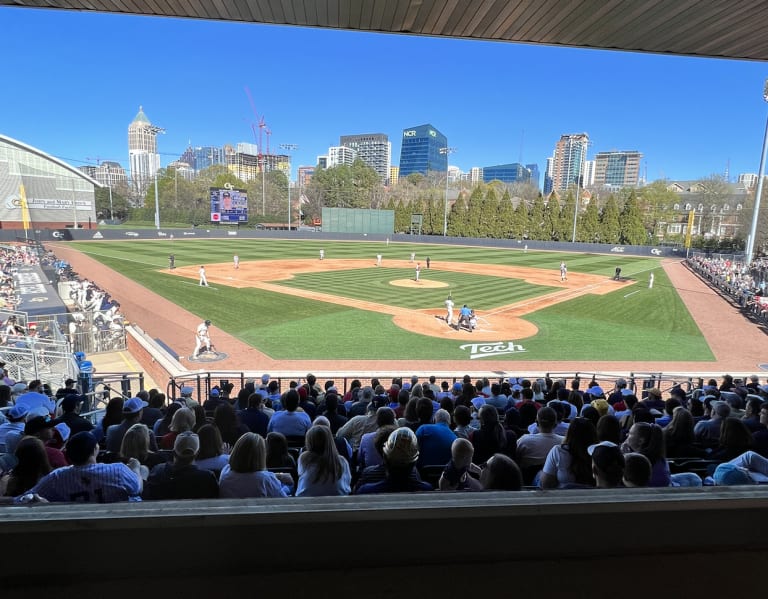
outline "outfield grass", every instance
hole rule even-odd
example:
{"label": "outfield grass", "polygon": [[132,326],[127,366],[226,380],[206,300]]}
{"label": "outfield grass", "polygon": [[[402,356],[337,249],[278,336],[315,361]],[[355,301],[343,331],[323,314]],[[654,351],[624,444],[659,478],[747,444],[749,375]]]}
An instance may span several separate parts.
{"label": "outfield grass", "polygon": [[[553,288],[483,274],[482,264],[499,264],[551,269],[555,277],[561,260],[567,261],[569,273],[582,272],[611,276],[616,266],[622,266],[622,275],[638,282],[603,296],[587,295],[537,311],[525,317],[540,329],[536,336],[522,340],[498,339],[520,343],[527,351],[488,360],[651,361],[712,361],[714,357],[690,315],[655,258],[577,254],[398,243],[256,240],[224,240],[92,242],[76,243],[77,248],[203,318],[213,319],[217,326],[276,359],[442,359],[467,359],[468,353],[459,347],[465,342],[415,335],[394,325],[391,316],[267,291],[218,286],[214,301],[209,289],[183,284],[166,270],[168,254],[174,252],[177,266],[231,262],[233,253],[238,253],[241,261],[316,258],[322,247],[328,259],[368,259],[372,265],[378,252],[384,255],[384,267],[305,274],[279,283],[287,287],[309,289],[411,309],[441,308],[447,288],[429,289],[393,288],[388,282],[395,278],[413,278],[413,269],[387,268],[387,259],[408,259],[412,250],[423,264],[428,254],[436,267],[441,261],[477,263],[477,274],[430,270],[424,275],[447,283],[457,304],[467,303],[483,311],[546,293]],[[649,271],[655,274],[654,290],[646,289]]]}

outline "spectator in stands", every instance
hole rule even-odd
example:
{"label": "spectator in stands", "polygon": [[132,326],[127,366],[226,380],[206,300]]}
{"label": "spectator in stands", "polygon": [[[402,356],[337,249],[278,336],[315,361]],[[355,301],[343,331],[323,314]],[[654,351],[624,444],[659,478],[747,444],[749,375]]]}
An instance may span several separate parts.
{"label": "spectator in stands", "polygon": [[239,421],[233,407],[229,403],[225,402],[220,404],[215,410],[214,415],[214,423],[220,431],[223,441],[233,447],[241,435],[249,431],[248,427],[241,423]]}
{"label": "spectator in stands", "polygon": [[263,398],[261,394],[257,393],[251,393],[247,399],[247,408],[238,412],[238,416],[241,423],[247,427],[250,431],[266,437],[270,417],[263,409]]}
{"label": "spectator in stands", "polygon": [[648,487],[651,478],[652,470],[651,464],[647,457],[638,453],[628,453],[624,455],[625,464],[624,473],[622,481],[625,487],[640,488]]}
{"label": "spectator in stands", "polygon": [[617,444],[610,441],[602,441],[594,445],[592,445],[588,448],[588,452],[592,459],[592,472],[597,488],[615,488],[621,486],[624,473],[625,464],[625,460],[620,448]]}
{"label": "spectator in stands", "polygon": [[16,496],[33,487],[52,470],[43,442],[38,437],[26,437],[21,439],[14,452],[17,462],[9,474],[0,479],[0,495],[9,496]]}
{"label": "spectator in stands", "polygon": [[130,427],[123,437],[118,458],[126,464],[131,458],[135,459],[141,464],[140,472],[143,480],[146,480],[152,468],[157,465],[168,461],[168,457],[162,453],[154,452],[150,449],[150,432],[147,426],[142,423],[137,423]]}
{"label": "spectator in stands", "polygon": [[338,413],[339,407],[339,398],[337,394],[333,393],[328,393],[325,398],[325,409],[320,413],[327,418],[330,424],[331,431],[334,435],[347,421],[346,417]]}
{"label": "spectator in stands", "polygon": [[296,461],[289,451],[289,447],[285,435],[277,432],[271,432],[266,435],[266,460],[267,468],[292,468],[295,474],[296,480],[298,478]]}
{"label": "spectator in stands", "polygon": [[722,379],[722,382],[719,387],[719,391],[724,392],[732,391],[734,387],[734,380],[733,376],[729,374],[725,374]]}
{"label": "spectator in stands", "polygon": [[365,494],[424,491],[433,490],[431,485],[419,479],[415,467],[419,455],[418,444],[415,434],[412,430],[406,427],[400,427],[393,431],[389,436],[383,446],[385,477],[382,481],[362,484],[357,490],[357,494]]}
{"label": "spectator in stands", "polygon": [[268,427],[268,432],[280,432],[287,437],[298,437],[305,436],[311,425],[311,420],[307,413],[298,411],[299,403],[300,399],[299,394],[296,390],[291,389],[284,394],[283,401],[285,410],[277,412],[271,417]]}
{"label": "spectator in stands", "polygon": [[388,407],[381,407],[376,410],[376,430],[362,435],[358,452],[357,461],[360,472],[369,466],[383,464],[383,458],[380,453],[375,447],[375,438],[378,430],[386,426],[394,426],[396,420],[394,411]]}
{"label": "spectator in stands", "polygon": [[143,497],[150,500],[163,499],[192,499],[215,498],[219,495],[218,483],[215,476],[210,470],[202,469],[195,465],[194,461],[199,451],[199,438],[197,434],[190,432],[184,432],[177,436],[174,445],[172,462],[159,465],[152,469],[144,487]]}
{"label": "spectator in stands", "polygon": [[141,422],[147,426],[150,431],[153,430],[154,424],[164,416],[162,410],[165,406],[166,398],[165,394],[157,392],[157,390],[153,388],[154,393],[149,393],[147,398],[148,406],[143,409]]}
{"label": "spectator in stands", "polygon": [[657,387],[652,387],[647,390],[647,397],[640,402],[639,403],[650,410],[655,409],[662,413],[664,410],[665,404],[662,398],[662,391]]}
{"label": "spectator in stands", "polygon": [[456,438],[451,445],[451,458],[445,467],[439,479],[438,486],[439,490],[444,491],[469,490],[481,490],[482,486],[478,479],[472,477],[470,474],[480,475],[481,471],[479,467],[472,463],[474,452],[474,448],[467,438]]}
{"label": "spectator in stands", "polygon": [[159,438],[163,436],[169,432],[169,429],[174,413],[178,410],[185,406],[178,402],[175,401],[166,407],[163,417],[154,424],[153,431],[156,437]]}
{"label": "spectator in stands", "polygon": [[[598,421],[600,417],[600,412],[594,407],[590,403],[583,406],[580,413],[581,417],[588,419],[592,424],[596,427]],[[585,396],[589,398],[589,395]]]}
{"label": "spectator in stands", "polygon": [[76,381],[68,377],[65,381],[64,386],[58,389],[55,394],[55,397],[57,400],[62,399],[68,395],[78,395],[79,393],[76,387]]}
{"label": "spectator in stands", "polygon": [[293,485],[293,477],[287,473],[274,473],[267,470],[266,461],[266,448],[264,439],[259,435],[252,432],[247,432],[238,439],[229,458],[228,463],[222,468],[219,484],[220,498],[272,497],[285,497],[290,495]]}
{"label": "spectator in stands", "polygon": [[[313,399],[309,395],[305,388],[301,387],[298,391],[299,395],[299,407],[309,416],[310,422],[314,419],[317,414],[317,405]],[[283,398],[283,405],[285,405],[285,402]]]}
{"label": "spectator in stands", "polygon": [[178,435],[184,432],[192,431],[196,423],[196,419],[194,411],[189,408],[181,408],[173,414],[172,420],[167,434],[160,438],[158,445],[161,449],[168,450],[172,449]]}
{"label": "spectator in stands", "polygon": [[25,422],[28,411],[25,406],[13,405],[6,413],[8,421],[0,425],[0,453],[14,453],[15,450],[24,433]]}
{"label": "spectator in stands", "polygon": [[722,421],[720,434],[718,442],[718,446],[711,454],[710,459],[716,460],[727,461],[733,459],[746,452],[752,448],[752,434],[741,419],[729,417]]}
{"label": "spectator in stands", "polygon": [[91,431],[94,427],[92,423],[79,415],[80,408],[82,404],[83,400],[82,396],[74,394],[68,394],[60,401],[60,407],[62,411],[62,415],[54,420],[54,426],[60,423],[64,423],[69,427],[71,435],[84,431]]}
{"label": "spectator in stands", "polygon": [[764,402],[759,396],[751,394],[747,395],[744,418],[742,420],[749,430],[753,433],[766,428],[761,421],[760,414],[761,409]]}
{"label": "spectator in stands", "polygon": [[622,435],[621,426],[618,420],[614,415],[606,414],[599,419],[596,426],[597,436],[599,442],[605,441],[609,441],[619,446],[623,440]]}
{"label": "spectator in stands", "polygon": [[667,426],[671,421],[674,409],[682,405],[681,401],[676,397],[670,397],[665,403],[664,412],[662,416],[656,418],[655,423],[663,428]]}
{"label": "spectator in stands", "polygon": [[577,417],[570,425],[563,443],[552,448],[548,455],[541,473],[539,483],[540,487],[545,489],[564,488],[571,486],[582,486],[589,487],[594,486],[591,457],[588,453],[588,447],[597,443],[597,435],[595,426],[587,418]]}
{"label": "spectator in stands", "polygon": [[45,408],[49,414],[53,415],[56,408],[55,402],[47,395],[43,391],[43,383],[39,380],[34,380],[29,383],[28,390],[15,398],[15,405],[25,406],[30,413],[37,408]]}
{"label": "spectator in stands", "polygon": [[228,402],[227,400],[221,397],[221,393],[219,387],[213,387],[210,392],[208,397],[203,404],[203,407],[206,413],[207,414],[212,416],[218,406]]}
{"label": "spectator in stands", "polygon": [[709,420],[702,420],[695,425],[694,432],[697,441],[712,446],[716,446],[719,439],[721,426],[723,420],[729,417],[731,410],[729,405],[723,401],[710,401],[709,406],[710,416]]}
{"label": "spectator in stands", "polygon": [[229,460],[228,448],[224,443],[217,427],[212,424],[204,424],[197,432],[200,443],[200,447],[194,463],[200,468],[210,470],[217,476]]}
{"label": "spectator in stands", "polygon": [[[768,457],[768,427],[768,403],[763,403],[760,408],[759,417],[763,428],[753,433],[753,446],[755,451],[764,457]],[[2,426],[0,426],[0,430],[2,430]]]}
{"label": "spectator in stands", "polygon": [[25,422],[24,435],[38,437],[45,445],[45,450],[48,456],[49,463],[53,469],[64,467],[68,465],[67,459],[61,450],[49,444],[54,435],[53,428],[55,426],[54,422],[50,416],[35,416]]}
{"label": "spectator in stands", "polygon": [[623,401],[623,391],[627,388],[628,384],[625,378],[618,378],[615,382],[614,390],[608,395],[607,400],[610,405],[613,406],[617,403]]}
{"label": "spectator in stands", "polygon": [[348,495],[351,490],[351,475],[348,462],[339,455],[330,427],[316,425],[311,427],[306,435],[306,445],[298,460],[298,472],[299,478],[296,495],[302,496]]}
{"label": "spectator in stands", "polygon": [[[451,460],[451,447],[453,442],[457,437],[450,428],[451,420],[450,414],[444,410],[439,410],[435,413],[433,424],[432,411],[433,407],[431,400],[421,397],[417,403],[417,410],[421,424],[415,432],[419,445],[419,456],[417,467],[433,465],[445,465]],[[425,424],[423,418],[427,419]]]}
{"label": "spectator in stands", "polygon": [[91,502],[106,503],[123,501],[138,500],[142,489],[139,464],[135,459],[130,460],[128,465],[119,462],[111,463],[97,463],[96,459],[99,451],[99,447],[95,436],[90,432],[80,432],[70,437],[66,448],[67,456],[73,465],[53,470],[26,493],[35,494],[51,502]]}
{"label": "spectator in stands", "polygon": [[673,412],[672,419],[668,425],[663,429],[666,449],[666,454],[670,459],[685,457],[703,457],[706,453],[705,449],[701,446],[696,444],[694,432],[694,424],[693,417],[690,412],[683,407],[676,407]]}
{"label": "spectator in stands", "polygon": [[[9,406],[11,402],[11,386],[4,384],[0,384],[0,408],[4,408]],[[0,368],[0,373],[2,370]]]}
{"label": "spectator in stands", "polygon": [[359,451],[361,441],[364,434],[376,431],[378,427],[377,422],[376,410],[373,402],[369,402],[367,406],[367,411],[365,415],[355,416],[349,419],[337,432],[335,437],[344,439],[348,442],[354,451]]}
{"label": "spectator in stands", "polygon": [[467,406],[459,405],[461,406],[456,406],[453,412],[453,419],[455,423],[454,434],[459,438],[469,439],[475,428],[471,426],[472,418],[471,410]]}
{"label": "spectator in stands", "polygon": [[499,421],[498,411],[490,405],[483,405],[478,412],[480,424],[479,430],[474,431],[470,439],[475,449],[474,461],[478,464],[483,464],[493,453],[502,453],[512,458],[515,456],[517,438],[513,432],[504,428]]}
{"label": "spectator in stands", "polygon": [[486,403],[495,407],[501,414],[505,411],[509,403],[508,397],[502,394],[501,389],[501,385],[498,383],[492,383],[490,389],[490,396],[486,399]]}
{"label": "spectator in stands", "polygon": [[[373,388],[369,386],[365,386],[361,390],[358,396],[358,401],[351,403],[347,408],[347,418],[351,418],[360,415],[365,415],[368,409],[368,405],[373,401],[374,396],[374,392]],[[383,393],[383,386],[382,391]]]}
{"label": "spectator in stands", "polygon": [[[148,404],[144,401],[137,397],[125,400],[122,410],[123,419],[120,424],[111,426],[107,429],[105,449],[118,454],[124,433],[132,426],[141,421],[142,411]],[[154,452],[158,449],[154,436],[150,441],[150,447]]]}
{"label": "spectator in stands", "polygon": [[509,457],[503,454],[498,453],[493,455],[487,460],[483,469],[480,475],[480,483],[484,491],[496,490],[501,491],[518,491],[522,489],[523,480],[520,470],[516,463]]}
{"label": "spectator in stands", "polygon": [[557,417],[554,409],[550,407],[542,407],[537,415],[538,432],[534,434],[525,434],[517,440],[516,457],[523,474],[525,484],[531,484],[535,475],[544,464],[549,453],[553,447],[561,445],[564,441],[564,437],[553,432],[555,426],[557,422]]}
{"label": "spectator in stands", "polygon": [[622,449],[624,453],[639,453],[646,456],[652,465],[652,475],[648,486],[655,487],[665,487],[670,486],[671,482],[670,470],[666,459],[663,430],[657,425],[644,422],[636,422],[631,428]]}
{"label": "spectator in stands", "polygon": [[124,401],[122,397],[114,397],[116,398],[111,398],[107,404],[104,415],[99,423],[93,431],[99,440],[103,443],[106,437],[106,433],[110,426],[121,424],[123,417],[122,411],[123,409]]}

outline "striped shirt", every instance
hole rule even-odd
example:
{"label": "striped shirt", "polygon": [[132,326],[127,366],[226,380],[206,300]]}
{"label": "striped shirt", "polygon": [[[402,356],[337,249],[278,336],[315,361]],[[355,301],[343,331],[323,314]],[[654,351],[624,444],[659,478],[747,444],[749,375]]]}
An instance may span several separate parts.
{"label": "striped shirt", "polygon": [[52,502],[87,502],[106,503],[124,501],[139,501],[142,487],[141,482],[135,473],[123,463],[98,463],[60,468],[53,471],[40,480],[28,493],[35,493]]}

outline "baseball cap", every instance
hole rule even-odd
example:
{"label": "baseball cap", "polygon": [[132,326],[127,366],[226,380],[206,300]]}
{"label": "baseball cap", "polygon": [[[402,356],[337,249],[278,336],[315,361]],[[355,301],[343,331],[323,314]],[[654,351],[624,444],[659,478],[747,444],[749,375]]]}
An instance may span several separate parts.
{"label": "baseball cap", "polygon": [[63,422],[56,424],[53,428],[57,431],[61,438],[61,440],[64,444],[69,438],[71,433],[70,427],[66,423]]}
{"label": "baseball cap", "polygon": [[13,405],[8,412],[9,417],[15,420],[19,420],[25,418],[28,412],[28,408],[23,405]]}
{"label": "baseball cap", "polygon": [[461,392],[463,387],[462,383],[460,382],[455,382],[452,387],[453,391],[457,392]]}
{"label": "baseball cap", "polygon": [[419,448],[417,439],[414,432],[409,428],[405,427],[401,427],[392,432],[385,443],[383,449],[384,455],[390,464],[404,466],[416,462],[419,456]]}
{"label": "baseball cap", "polygon": [[35,417],[27,421],[25,425],[24,432],[25,435],[35,435],[41,431],[48,428],[53,428],[54,424],[50,417],[40,416],[35,416]]}
{"label": "baseball cap", "polygon": [[754,484],[747,469],[728,463],[724,463],[717,466],[714,472],[713,477],[715,484],[721,486]]}
{"label": "baseball cap", "polygon": [[70,461],[74,464],[81,464],[87,461],[93,452],[97,445],[97,441],[95,437],[91,432],[86,431],[82,431],[72,436],[67,443],[65,451]]}
{"label": "baseball cap", "polygon": [[199,452],[200,444],[198,435],[190,431],[186,431],[179,434],[176,438],[174,444],[174,453],[180,456],[190,457],[195,455]]}
{"label": "baseball cap", "polygon": [[591,457],[595,451],[598,447],[613,448],[618,448],[618,445],[610,441],[601,441],[601,442],[588,446],[587,452]]}
{"label": "baseball cap", "polygon": [[660,389],[656,387],[652,387],[647,390],[648,397],[655,397],[659,398],[663,395],[662,394]]}
{"label": "baseball cap", "polygon": [[211,388],[210,395],[212,397],[219,397],[220,393],[219,389],[215,388],[213,388],[212,390]]}
{"label": "baseball cap", "polygon": [[60,406],[64,412],[70,412],[76,409],[77,405],[81,403],[84,399],[80,396],[75,394],[71,394],[64,397],[61,402]]}
{"label": "baseball cap", "polygon": [[270,379],[270,375],[268,374],[263,374],[261,378],[261,380],[263,384],[267,384],[268,383]]}
{"label": "baseball cap", "polygon": [[144,401],[137,397],[126,400],[122,409],[123,414],[134,414],[138,412],[149,405]]}
{"label": "baseball cap", "polygon": [[180,390],[181,395],[186,396],[191,396],[194,391],[193,387],[187,386],[182,386]]}
{"label": "baseball cap", "polygon": [[598,385],[594,385],[594,386],[588,389],[587,393],[593,396],[600,396],[604,395],[604,392],[602,388]]}
{"label": "baseball cap", "polygon": [[65,381],[65,385],[73,384],[76,382],[75,380],[71,378],[67,378]]}

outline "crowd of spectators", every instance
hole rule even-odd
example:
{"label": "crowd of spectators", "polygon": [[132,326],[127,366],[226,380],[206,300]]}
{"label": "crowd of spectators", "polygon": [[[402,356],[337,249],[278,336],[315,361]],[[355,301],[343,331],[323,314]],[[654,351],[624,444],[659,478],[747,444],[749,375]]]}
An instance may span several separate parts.
{"label": "crowd of spectators", "polygon": [[249,381],[235,397],[230,386],[214,387],[207,397],[195,399],[192,387],[181,388],[181,396],[170,404],[158,390],[142,391],[135,397],[111,399],[100,421],[94,424],[78,415],[82,399],[70,381],[54,395],[37,380],[24,390],[0,386],[0,399],[10,405],[0,426],[0,492],[10,501],[127,501],[168,499],[327,496],[404,492],[692,486],[768,483],[768,387],[755,375],[744,381],[727,375],[688,392],[679,386],[635,390],[622,378],[607,392],[594,382],[541,379],[463,380],[456,383],[394,379],[386,386],[376,379],[366,386],[355,380],[344,394],[330,380],[321,386],[310,374],[305,385],[292,382],[283,390],[266,374],[260,381]]}
{"label": "crowd of spectators", "polygon": [[706,256],[693,256],[688,259],[688,264],[703,278],[732,298],[733,302],[746,312],[762,323],[768,322],[768,295],[765,288],[768,283],[768,258],[759,258],[749,264],[728,258],[718,258]]}

